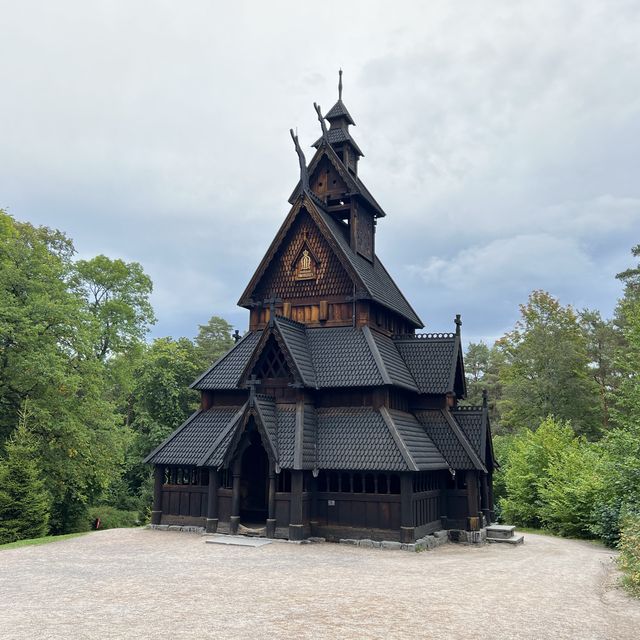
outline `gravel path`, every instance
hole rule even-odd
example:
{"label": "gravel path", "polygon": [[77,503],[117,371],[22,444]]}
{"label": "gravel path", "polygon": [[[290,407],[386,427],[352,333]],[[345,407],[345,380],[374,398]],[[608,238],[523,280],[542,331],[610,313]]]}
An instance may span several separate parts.
{"label": "gravel path", "polygon": [[198,535],[137,529],[105,531],[46,545],[0,551],[0,638],[40,639],[111,638],[281,638],[302,639],[341,638],[546,639],[638,639],[640,635],[640,601],[632,600],[615,586],[616,575],[610,550],[588,543],[527,534],[525,546],[491,545],[476,548],[449,545],[424,553],[358,548],[335,544],[303,545],[277,542],[258,548],[236,547],[208,544]]}

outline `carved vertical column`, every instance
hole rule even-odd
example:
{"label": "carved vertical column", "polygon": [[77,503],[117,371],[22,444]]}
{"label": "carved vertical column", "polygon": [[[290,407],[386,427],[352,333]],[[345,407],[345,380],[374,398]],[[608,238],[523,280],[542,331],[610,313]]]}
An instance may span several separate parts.
{"label": "carved vertical column", "polygon": [[466,471],[467,499],[468,517],[469,515],[468,526],[468,530],[475,530],[479,527],[475,524],[479,524],[478,520],[479,510],[479,498],[478,489],[477,472],[469,470],[470,471]]}
{"label": "carved vertical column", "polygon": [[290,513],[289,535],[289,539],[294,540],[302,540],[304,536],[303,525],[303,472],[300,470],[291,470],[291,477]]}
{"label": "carved vertical column", "polygon": [[233,474],[232,497],[230,521],[230,533],[235,534],[237,533],[240,520],[240,491],[241,469],[241,459],[239,458],[233,465]]}
{"label": "carved vertical column", "polygon": [[208,494],[207,507],[206,530],[209,533],[215,533],[217,530],[219,520],[218,519],[218,500],[219,478],[219,473],[214,469],[209,469],[209,477]]}
{"label": "carved vertical column", "polygon": [[400,541],[404,543],[413,543],[415,540],[415,527],[413,509],[413,479],[411,474],[404,472],[401,476],[401,520]]}
{"label": "carved vertical column", "polygon": [[487,525],[491,524],[491,511],[490,506],[488,485],[487,478],[487,474],[482,473],[481,478],[481,509]]}
{"label": "carved vertical column", "polygon": [[269,539],[275,537],[276,522],[275,511],[276,477],[274,464],[270,462],[269,471],[268,500],[268,518],[266,522],[266,535]]}
{"label": "carved vertical column", "polygon": [[154,468],[154,489],[153,502],[151,516],[151,524],[156,525],[161,524],[162,510],[162,489],[164,478],[164,467],[156,465]]}

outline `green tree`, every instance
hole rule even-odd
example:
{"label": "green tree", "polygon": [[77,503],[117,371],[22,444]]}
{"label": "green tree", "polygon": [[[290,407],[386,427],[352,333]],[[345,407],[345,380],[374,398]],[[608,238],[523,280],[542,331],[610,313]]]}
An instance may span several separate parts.
{"label": "green tree", "polygon": [[575,434],[569,423],[555,420],[550,417],[541,422],[537,430],[525,429],[513,438],[509,448],[508,465],[504,471],[504,484],[507,495],[500,504],[504,519],[523,526],[540,527],[544,525],[543,509],[546,499],[542,489],[548,484],[550,466],[573,442]]}
{"label": "green tree", "polygon": [[127,456],[127,480],[130,494],[135,495],[142,489],[150,474],[150,469],[141,464],[141,460],[181,424],[198,406],[199,394],[188,386],[201,374],[201,359],[197,348],[187,337],[174,340],[167,338],[156,339],[146,350],[135,373],[136,381],[132,396],[132,428],[135,435]]}
{"label": "green tree", "polygon": [[12,542],[17,540],[44,536],[48,531],[50,500],[37,460],[37,443],[28,430],[28,411],[26,401],[20,416],[20,422],[6,445],[6,459],[0,462],[0,544]]}
{"label": "green tree", "polygon": [[35,442],[35,456],[52,498],[50,526],[54,533],[61,533],[81,526],[86,508],[120,473],[126,433],[118,428],[119,418],[105,388],[105,366],[95,356],[95,322],[77,285],[72,259],[74,251],[71,241],[61,232],[16,221],[5,213],[0,211],[0,442],[5,442],[17,423],[20,406],[29,397],[30,417],[30,432]]}
{"label": "green tree", "polygon": [[619,350],[624,347],[624,336],[613,320],[604,320],[599,311],[589,310],[583,310],[579,317],[580,325],[586,338],[587,352],[589,363],[589,372],[599,390],[603,430],[610,429],[610,407],[613,394],[619,383],[620,375],[616,362],[616,356]]}
{"label": "green tree", "polygon": [[102,360],[112,354],[125,352],[145,337],[149,328],[156,321],[149,299],[153,287],[151,279],[145,274],[141,265],[135,262],[127,263],[119,259],[112,260],[102,254],[90,260],[77,260],[76,265],[78,286],[87,299],[90,310],[98,325],[96,337],[95,355]]}
{"label": "green tree", "polygon": [[230,349],[234,342],[232,335],[232,327],[227,321],[220,317],[213,315],[205,325],[199,325],[199,331],[195,341],[203,363],[203,367],[208,367]]}
{"label": "green tree", "polygon": [[482,394],[485,389],[488,395],[488,406],[490,422],[494,433],[501,433],[501,422],[498,408],[502,395],[502,391],[499,374],[504,359],[501,351],[494,347],[489,347],[482,341],[478,343],[470,343],[465,354],[465,371],[467,383],[467,395],[466,404],[479,406],[483,402]]}
{"label": "green tree", "polygon": [[562,307],[556,298],[543,291],[533,291],[526,305],[521,305],[521,317],[514,329],[495,344],[505,357],[499,373],[504,395],[499,405],[503,426],[512,431],[533,428],[547,416],[552,415],[561,420],[570,420],[576,432],[593,437],[599,433],[601,422],[598,389],[590,374],[586,340],[572,307]]}

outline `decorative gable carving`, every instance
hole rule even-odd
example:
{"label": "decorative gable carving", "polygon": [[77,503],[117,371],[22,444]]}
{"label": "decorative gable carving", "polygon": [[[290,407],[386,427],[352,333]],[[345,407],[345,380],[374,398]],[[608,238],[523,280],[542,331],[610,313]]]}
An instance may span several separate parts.
{"label": "decorative gable carving", "polygon": [[[286,300],[309,298],[325,299],[332,296],[346,296],[352,294],[353,283],[333,250],[322,236],[315,223],[304,209],[299,214],[286,235],[264,274],[257,283],[250,295],[255,301],[262,301],[273,296]],[[305,249],[309,255],[305,256]]]}

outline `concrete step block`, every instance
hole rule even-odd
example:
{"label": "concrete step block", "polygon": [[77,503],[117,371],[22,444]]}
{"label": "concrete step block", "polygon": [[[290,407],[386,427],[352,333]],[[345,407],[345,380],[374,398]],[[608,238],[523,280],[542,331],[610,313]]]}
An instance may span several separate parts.
{"label": "concrete step block", "polygon": [[508,538],[491,538],[487,537],[487,541],[491,543],[504,543],[513,545],[522,544],[524,543],[524,535],[518,534],[519,535],[514,535]]}
{"label": "concrete step block", "polygon": [[487,534],[487,538],[496,539],[500,538],[504,539],[511,538],[514,534],[515,530],[515,526],[507,525],[492,525],[486,528]]}

